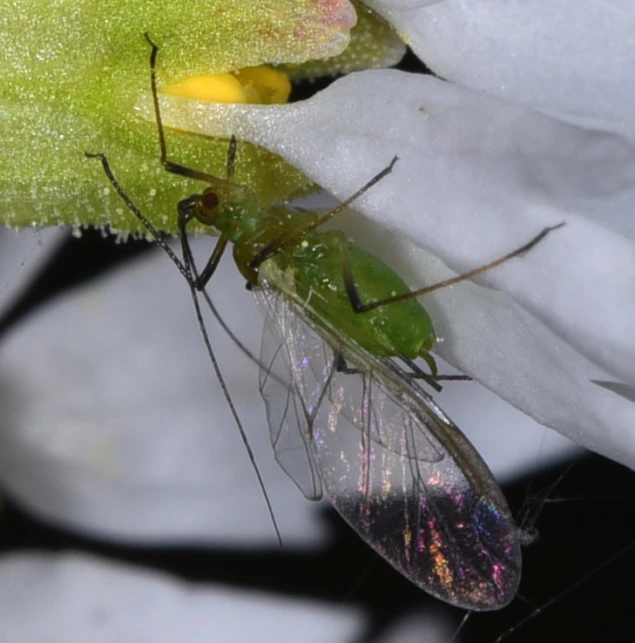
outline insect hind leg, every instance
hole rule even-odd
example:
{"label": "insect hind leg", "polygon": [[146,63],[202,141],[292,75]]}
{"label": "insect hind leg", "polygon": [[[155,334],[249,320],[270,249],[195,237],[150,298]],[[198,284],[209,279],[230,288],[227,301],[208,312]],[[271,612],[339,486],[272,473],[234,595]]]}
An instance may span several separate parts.
{"label": "insect hind leg", "polygon": [[363,371],[357,368],[353,367],[349,367],[342,353],[338,351],[335,355],[334,359],[335,363],[335,368],[336,372],[341,373],[353,375],[354,374],[363,374]]}
{"label": "insect hind leg", "polygon": [[565,226],[565,221],[555,225],[544,228],[535,236],[526,243],[512,251],[479,267],[451,278],[401,294],[371,302],[363,302],[355,285],[349,260],[344,251],[344,281],[346,285],[346,290],[356,313],[365,313],[371,310],[417,297],[454,285],[493,269],[516,257],[523,256],[542,241],[548,234]]}

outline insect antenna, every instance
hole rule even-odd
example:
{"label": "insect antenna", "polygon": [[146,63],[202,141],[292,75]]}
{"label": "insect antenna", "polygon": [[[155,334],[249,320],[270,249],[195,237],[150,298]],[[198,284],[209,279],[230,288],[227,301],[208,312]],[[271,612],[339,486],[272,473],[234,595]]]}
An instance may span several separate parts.
{"label": "insect antenna", "polygon": [[[127,195],[114,175],[105,154],[85,152],[85,157],[99,159],[107,177],[117,193],[131,212],[140,222],[174,264],[187,282],[195,310],[198,325],[220,386],[233,418],[259,484],[279,543],[282,547],[282,538],[264,482],[237,411],[230,394],[215,355],[204,320],[198,294],[201,289],[212,313],[229,335],[248,357],[257,362],[256,358],[239,342],[221,318],[208,295],[202,286],[188,239],[186,228],[188,221],[187,215],[195,201],[187,198],[179,204],[179,226],[181,233],[181,245],[183,260],[179,259],[160,233]],[[156,62],[158,47],[147,34],[143,34],[151,47],[150,63],[151,73],[151,88],[160,148],[160,162],[168,172],[218,185],[225,184],[223,180],[209,174],[168,161],[164,130],[161,118],[156,80]],[[234,138],[230,146],[228,161],[228,176],[233,176],[236,151],[236,143]],[[223,253],[221,246],[219,255]]]}
{"label": "insect antenna", "polygon": [[[153,239],[167,255],[188,283],[198,277],[195,264],[191,262],[191,272],[190,277],[185,265],[174,252],[159,232],[135,205],[121,188],[114,176],[105,155],[101,154],[85,153],[86,157],[91,159],[96,158],[102,161],[103,169],[114,188],[127,206],[139,220],[149,233]],[[200,289],[199,293],[203,296],[210,311],[223,330],[239,350],[253,363],[259,367],[263,367],[258,359],[242,342],[236,335],[225,321],[205,289]]]}
{"label": "insect antenna", "polygon": [[[85,157],[100,160],[105,173],[113,187],[129,209],[142,224],[157,243],[168,256],[177,268],[188,284],[192,299],[198,324],[210,359],[220,386],[235,423],[238,428],[242,443],[247,453],[261,489],[279,544],[282,546],[282,538],[264,482],[245,432],[230,394],[215,355],[204,321],[198,297],[197,284],[197,273],[187,236],[181,236],[181,243],[184,261],[181,261],[158,231],[126,194],[114,175],[105,154],[101,153],[85,153]],[[215,314],[216,309],[212,306],[211,310]]]}
{"label": "insect antenna", "polygon": [[392,172],[394,166],[399,159],[395,155],[390,163],[351,196],[337,206],[326,213],[309,225],[298,230],[294,229],[291,233],[281,235],[266,246],[251,260],[249,267],[256,269],[265,261],[270,258],[281,252],[285,248],[297,244],[305,237],[307,233],[320,227],[338,214],[345,210],[355,201]]}
{"label": "insect antenna", "polygon": [[[150,61],[150,70],[151,90],[160,150],[160,162],[166,171],[214,185],[222,185],[226,182],[216,176],[193,169],[171,161],[167,157],[167,148],[164,129],[159,102],[156,75],[156,62],[159,49],[147,32],[143,34],[151,48]],[[204,286],[210,279],[215,268],[215,263],[211,267],[211,271],[207,265],[203,273],[199,273],[195,264],[186,230],[184,227],[181,231],[181,240],[184,259],[189,264],[192,283],[197,291],[202,294],[211,313],[224,331],[239,350],[255,365],[262,367],[260,361],[253,355],[228,326],[213,303]],[[152,227],[145,217],[135,208],[134,212],[146,228],[173,261],[184,277],[188,280],[186,267],[174,254],[170,247],[164,243],[156,230],[153,231]],[[226,173],[227,182],[233,182],[235,174],[235,165],[237,153],[237,138],[232,134],[227,154]],[[119,191],[130,209],[129,199]]]}

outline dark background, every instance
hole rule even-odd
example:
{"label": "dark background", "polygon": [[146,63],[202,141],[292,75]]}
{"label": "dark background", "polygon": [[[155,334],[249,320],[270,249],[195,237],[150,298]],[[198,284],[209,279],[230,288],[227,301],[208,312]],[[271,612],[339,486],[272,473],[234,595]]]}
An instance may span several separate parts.
{"label": "dark background", "polygon": [[[461,635],[461,641],[492,642],[549,600],[554,604],[504,639],[513,642],[560,642],[633,641],[632,582],[635,565],[635,476],[631,471],[598,456],[588,455],[570,466],[566,463],[519,481],[504,490],[514,511],[518,516],[562,476],[562,480],[543,507],[534,523],[539,537],[524,551],[524,569],[519,598],[500,612],[471,615]],[[359,643],[379,640],[385,630],[406,614],[425,613],[426,608],[444,609],[457,625],[465,614],[460,610],[439,604],[390,568],[347,527],[332,509],[322,514],[336,536],[332,549],[313,555],[273,550],[240,550],[121,547],[94,541],[40,522],[9,500],[0,515],[0,551],[35,550],[57,551],[76,549],[169,572],[192,581],[211,581],[238,588],[256,588],[280,595],[353,605],[368,611],[369,629]],[[119,244],[97,232],[87,231],[80,239],[70,238],[23,299],[0,322],[0,335],[38,303],[149,248],[144,241]],[[322,82],[297,86],[293,97],[301,99],[324,86]],[[409,71],[426,71],[413,55],[408,55],[400,67]],[[633,545],[612,562],[614,554]]]}

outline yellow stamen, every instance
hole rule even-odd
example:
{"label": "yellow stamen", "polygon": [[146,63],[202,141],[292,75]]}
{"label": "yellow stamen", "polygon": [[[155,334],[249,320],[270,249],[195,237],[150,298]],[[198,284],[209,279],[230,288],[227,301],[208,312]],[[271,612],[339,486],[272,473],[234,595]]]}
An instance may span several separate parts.
{"label": "yellow stamen", "polygon": [[242,86],[233,74],[219,74],[215,75],[206,75],[191,77],[172,85],[161,87],[161,93],[174,95],[206,101],[215,102],[243,103],[247,102],[245,92]]}
{"label": "yellow stamen", "polygon": [[236,73],[236,77],[245,88],[249,95],[251,89],[259,96],[260,100],[250,100],[247,102],[260,102],[266,104],[279,104],[287,102],[291,91],[291,84],[287,75],[271,68],[261,66],[244,68]]}
{"label": "yellow stamen", "polygon": [[287,102],[291,89],[290,81],[285,74],[267,67],[249,67],[232,74],[203,75],[188,78],[178,83],[162,87],[161,93],[174,95],[212,102],[235,103],[278,104]]}

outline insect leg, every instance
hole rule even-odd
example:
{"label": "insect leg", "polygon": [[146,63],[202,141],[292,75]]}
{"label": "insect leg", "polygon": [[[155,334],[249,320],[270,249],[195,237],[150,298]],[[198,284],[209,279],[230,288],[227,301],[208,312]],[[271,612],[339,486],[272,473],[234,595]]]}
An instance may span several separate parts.
{"label": "insect leg", "polygon": [[[203,317],[200,302],[197,295],[197,290],[200,286],[186,233],[184,234],[188,219],[180,214],[179,219],[179,226],[182,227],[181,242],[186,266],[193,276],[193,282],[189,285],[198,325],[209,357],[212,363],[216,377],[239,433],[242,444],[248,456],[260,488],[275,532],[280,546],[282,546],[282,537],[275,516],[271,502],[265,486],[264,481],[236,408],[230,394],[213,349],[211,343]],[[221,236],[213,252],[220,246],[219,257],[227,242]]]}
{"label": "insect leg", "polygon": [[360,374],[363,372],[359,369],[354,367],[349,367],[344,357],[341,352],[335,354],[334,360],[336,372],[341,373],[353,375],[354,374]]}
{"label": "insect leg", "polygon": [[[203,271],[199,275],[194,261],[187,233],[187,226],[194,216],[200,203],[200,196],[194,196],[182,200],[178,205],[178,218],[181,237],[183,256],[185,263],[184,267],[189,274],[192,284],[196,290],[203,291],[214,272],[222,256],[228,242],[227,238],[221,235]],[[220,178],[172,162],[167,159],[167,149],[163,124],[159,104],[156,77],[156,63],[159,47],[153,42],[148,33],[143,34],[151,47],[150,64],[151,88],[160,149],[160,161],[166,171],[191,178],[214,184],[224,183]],[[230,181],[234,176],[236,152],[236,140],[233,135],[228,149],[227,164],[227,177]]]}
{"label": "insect leg", "polygon": [[[203,295],[210,310],[231,339],[250,360],[257,363],[256,358],[248,351],[222,319],[204,288],[214,272],[219,260],[223,253],[227,241],[220,239],[205,267],[199,276],[192,254],[187,234],[181,234],[181,241],[184,259],[188,257],[189,271],[185,266],[174,254],[158,233],[136,208],[130,205],[120,189],[118,189],[128,206],[137,216],[156,241],[170,257],[181,273],[191,285]],[[222,185],[228,183],[213,175],[201,172],[172,162],[167,159],[167,149],[163,125],[160,111],[156,78],[156,61],[159,48],[151,39],[148,33],[143,34],[151,47],[150,63],[151,75],[151,87],[160,148],[160,161],[164,168],[169,172],[215,185]],[[235,173],[236,145],[236,138],[232,135],[228,149],[227,162],[227,181],[232,181]],[[182,201],[178,206],[179,216],[197,203],[197,197],[191,197]]]}
{"label": "insect leg", "polygon": [[[352,271],[352,266],[348,249],[348,241],[344,234],[336,234],[333,238],[339,246],[342,262],[343,279],[348,298],[355,313],[362,313],[366,312],[365,304],[361,301],[361,297]],[[424,372],[411,360],[404,355],[400,355],[400,359],[411,369],[411,377],[424,380],[429,385],[439,392],[443,389],[438,383],[439,380],[471,379],[469,377],[458,375],[449,375],[447,376],[439,375],[436,362],[431,354],[426,352],[420,356],[427,364],[430,369],[430,375]]]}
{"label": "insect leg", "polygon": [[179,202],[177,207],[178,213],[178,226],[180,234],[183,257],[186,269],[189,271],[192,277],[192,284],[197,291],[204,291],[205,287],[214,273],[227,246],[229,240],[226,234],[221,234],[203,270],[199,273],[194,260],[187,232],[187,227],[192,220],[197,217],[195,211],[201,201],[199,195],[194,195]]}
{"label": "insect leg", "polygon": [[250,268],[256,269],[266,260],[277,254],[287,247],[297,244],[309,232],[318,228],[351,205],[356,200],[389,174],[390,174],[399,157],[395,156],[388,166],[387,166],[366,183],[362,188],[335,208],[326,213],[304,228],[292,230],[290,233],[281,235],[266,246],[253,258],[249,265]]}
{"label": "insect leg", "polygon": [[237,148],[237,140],[235,136],[236,135],[232,135],[230,141],[227,157],[226,170],[226,177],[228,181],[233,181],[235,173],[235,164]]}
{"label": "insect leg", "polygon": [[407,375],[413,379],[422,379],[429,385],[436,390],[440,392],[443,388],[437,383],[440,381],[472,381],[472,378],[466,375],[444,375],[438,373],[438,368],[433,356],[426,352],[418,356],[426,362],[430,369],[431,373],[426,373],[419,368],[415,362],[403,355],[398,356],[411,370]]}
{"label": "insect leg", "polygon": [[472,278],[482,273],[492,269],[500,265],[513,258],[524,255],[544,239],[551,232],[564,226],[566,222],[562,222],[556,225],[544,228],[541,232],[524,245],[510,252],[499,258],[479,267],[446,280],[418,289],[405,293],[372,302],[361,302],[357,292],[357,299],[351,301],[356,312],[366,312],[383,306],[418,297]]}
{"label": "insect leg", "polygon": [[[147,32],[143,35],[151,47],[150,64],[151,87],[154,110],[158,133],[160,152],[160,161],[165,170],[171,173],[193,179],[202,181],[214,185],[221,185],[227,182],[215,176],[171,161],[167,157],[167,149],[164,128],[160,111],[156,77],[156,61],[159,48],[152,40]],[[228,153],[227,166],[227,177],[230,181],[233,177],[236,152],[236,139],[232,136]]]}

